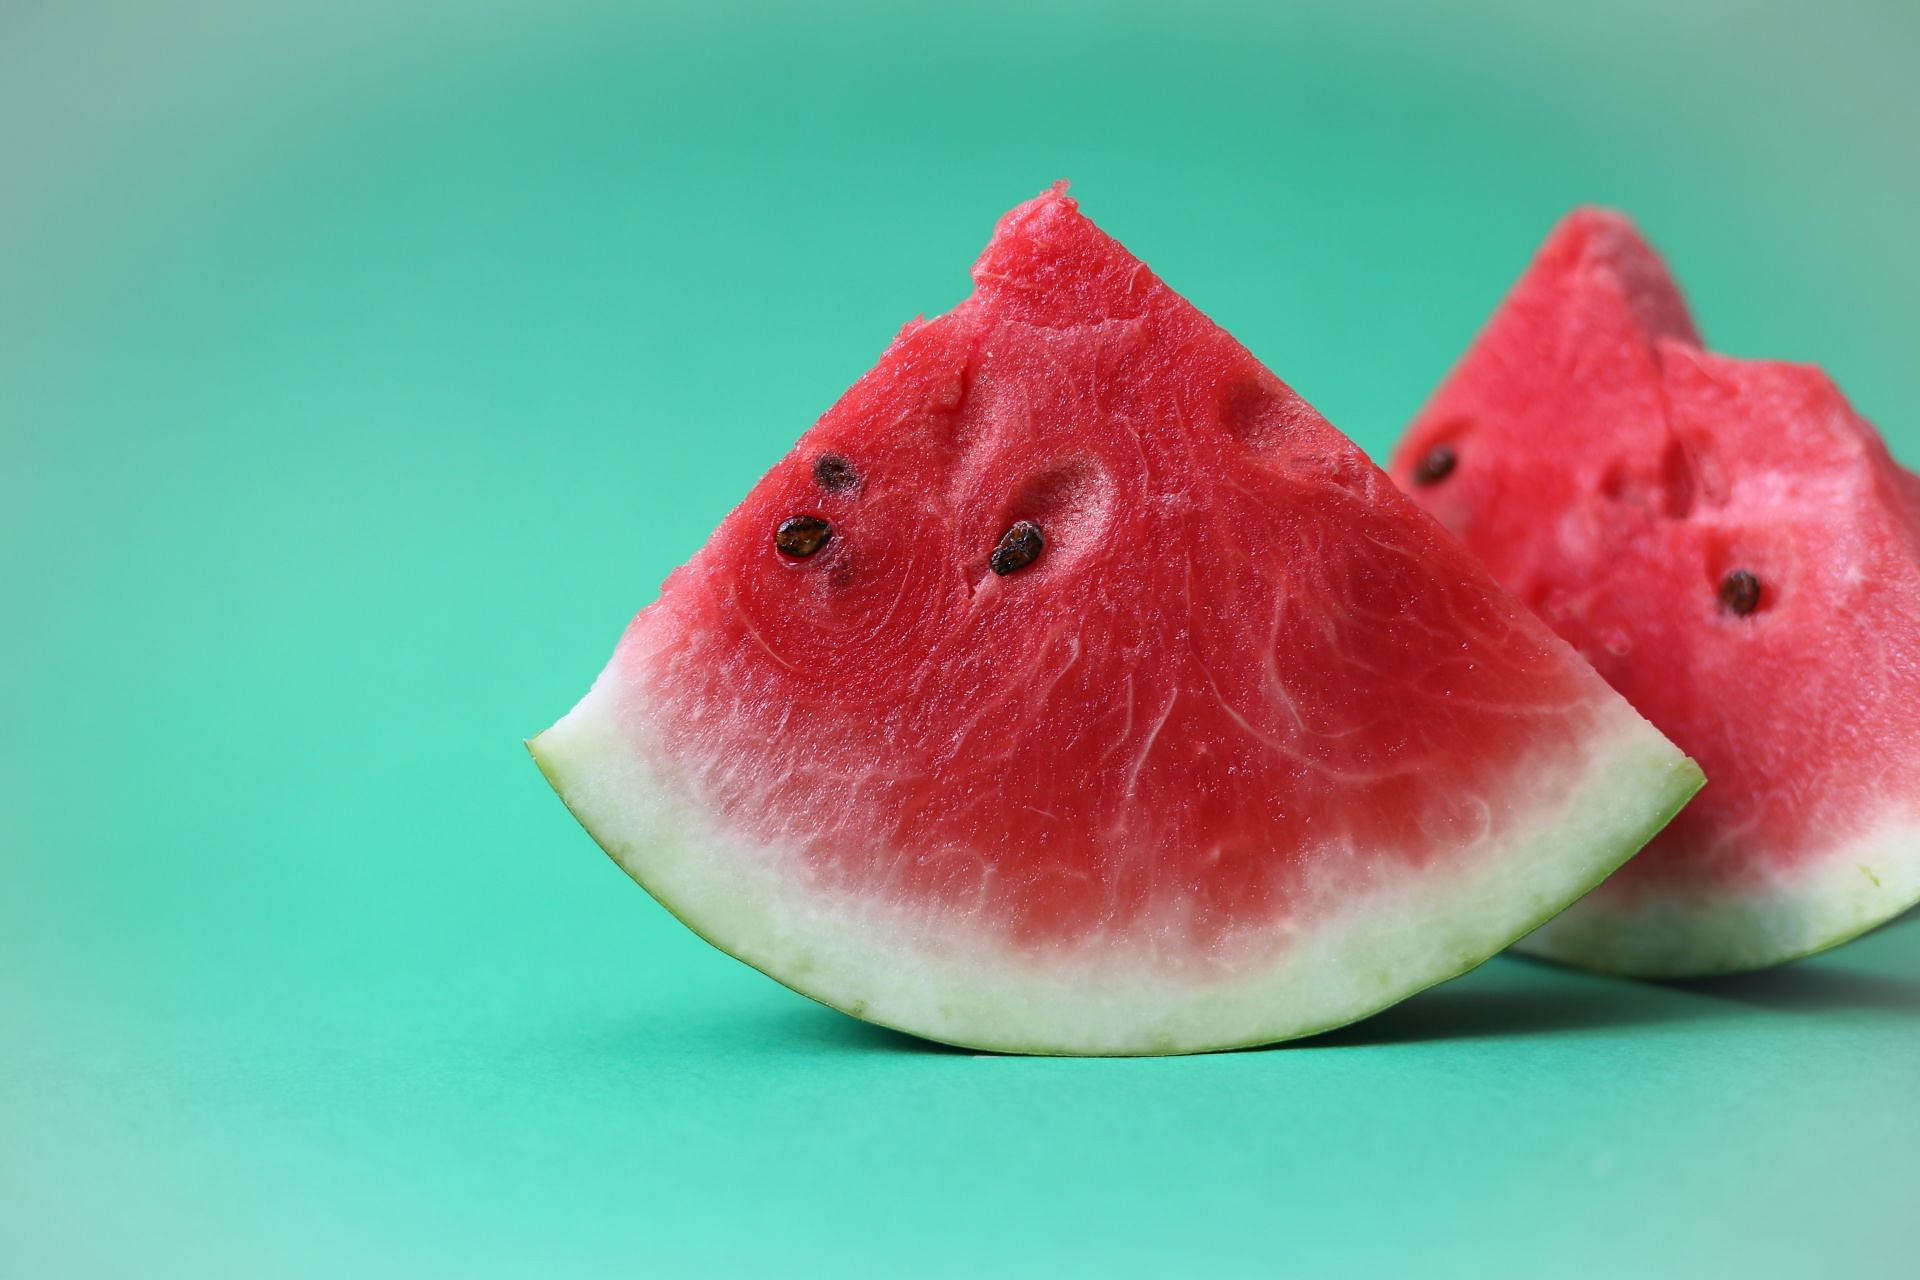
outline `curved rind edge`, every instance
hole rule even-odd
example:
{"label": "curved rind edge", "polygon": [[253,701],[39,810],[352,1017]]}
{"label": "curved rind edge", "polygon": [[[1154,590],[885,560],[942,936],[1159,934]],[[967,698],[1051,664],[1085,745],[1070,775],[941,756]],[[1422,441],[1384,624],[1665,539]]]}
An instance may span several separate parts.
{"label": "curved rind edge", "polygon": [[1722,884],[1684,901],[1643,891],[1639,902],[1605,891],[1583,900],[1516,945],[1521,952],[1568,965],[1623,976],[1658,979],[1708,977],[1772,967],[1829,950],[1889,922],[1920,903],[1920,823],[1905,814],[1875,824],[1869,831],[1809,860],[1797,874],[1780,874],[1745,891]]}
{"label": "curved rind edge", "polygon": [[544,776],[602,849],[669,912],[705,941],[802,994],[857,1018],[934,1041],[993,1052],[1088,1056],[1164,1055],[1246,1048],[1312,1035],[1354,1022],[1477,966],[1555,916],[1611,874],[1669,821],[1705,781],[1698,767],[1621,700],[1610,733],[1590,745],[1581,780],[1532,822],[1530,832],[1449,875],[1406,867],[1391,882],[1356,898],[1347,912],[1312,935],[1300,934],[1277,961],[1226,982],[1127,972],[1102,953],[1046,961],[888,918],[884,907],[807,889],[769,869],[778,856],[723,832],[654,775],[629,741],[637,720],[610,667],[569,715],[526,744]]}

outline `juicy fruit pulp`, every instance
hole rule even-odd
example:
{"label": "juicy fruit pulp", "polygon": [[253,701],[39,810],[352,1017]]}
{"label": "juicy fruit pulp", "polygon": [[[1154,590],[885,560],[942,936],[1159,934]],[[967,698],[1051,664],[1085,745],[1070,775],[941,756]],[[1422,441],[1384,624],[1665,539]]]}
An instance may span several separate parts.
{"label": "juicy fruit pulp", "polygon": [[1596,968],[1660,977],[1761,967],[1830,946],[1893,916],[1920,898],[1920,481],[1893,462],[1876,433],[1814,367],[1728,358],[1703,350],[1684,302],[1662,263],[1622,216],[1586,209],[1564,221],[1407,435],[1392,461],[1395,477],[1485,560],[1498,578],[1587,657],[1607,680],[1702,764],[1710,784],[1649,847],[1599,889],[1522,946]]}
{"label": "juicy fruit pulp", "polygon": [[1267,1042],[1342,1024],[1473,965],[1569,902],[1633,852],[1698,784],[1698,772],[1314,411],[1055,190],[1009,213],[976,266],[974,295],[944,317],[913,325],[760,483],[632,624],[587,700],[531,745],[555,786],[611,855],[702,936],[791,986],[852,1013],[932,1038],[982,1047],[1061,1053],[1176,1052]]}

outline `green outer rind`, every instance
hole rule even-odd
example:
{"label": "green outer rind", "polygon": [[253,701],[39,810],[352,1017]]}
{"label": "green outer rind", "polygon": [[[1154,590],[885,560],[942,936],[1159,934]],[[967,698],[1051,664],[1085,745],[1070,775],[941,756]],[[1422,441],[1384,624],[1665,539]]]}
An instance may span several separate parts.
{"label": "green outer rind", "polygon": [[[1005,1029],[942,1018],[846,988],[846,969],[823,972],[803,950],[782,954],[779,941],[755,936],[751,910],[743,907],[741,921],[724,918],[734,908],[694,910],[660,880],[689,845],[717,863],[726,859],[730,839],[713,833],[706,820],[638,770],[638,754],[620,743],[634,722],[620,715],[618,735],[610,727],[611,670],[569,716],[526,744],[546,779],[603,850],[673,916],[705,941],[803,995],[857,1018],[933,1041],[976,1050],[1046,1056],[1131,1056],[1197,1053],[1254,1047],[1321,1033],[1359,1020],[1471,969],[1549,920],[1609,876],[1676,814],[1705,781],[1697,766],[1620,701],[1616,714],[1618,749],[1603,757],[1560,806],[1559,822],[1540,824],[1540,834],[1494,867],[1478,900],[1424,922],[1426,932],[1468,931],[1471,943],[1437,938],[1421,965],[1390,972],[1365,998],[1331,999],[1320,1012],[1261,1022],[1243,1012],[1199,1033],[1179,1034],[1149,1029],[1076,1035],[1059,1030],[1062,1019],[1039,1019],[1053,1034],[1033,1034],[1033,1016],[1017,1016],[1021,982],[986,981],[995,961],[983,955],[980,970],[957,972],[1007,990]],[[851,981],[877,991],[926,958],[905,945],[893,953],[876,952]],[[1113,1005],[1110,993],[1098,999],[1088,988],[1112,981],[1112,965],[1095,962],[1067,974],[1075,1002]],[[1564,864],[1567,870],[1543,897],[1537,887],[1512,889],[1507,898],[1535,897],[1515,913],[1513,903],[1499,901],[1507,885],[1537,878],[1542,867]],[[1152,976],[1137,979],[1141,1003],[1170,1018],[1178,997]],[[662,807],[669,812],[636,822],[639,840],[611,829],[626,815]],[[1198,1004],[1218,994],[1219,988],[1189,987],[1186,1001]],[[843,921],[837,932],[865,940],[873,929]],[[1482,927],[1502,906],[1506,918],[1496,927]],[[1062,985],[1035,972],[1032,985]],[[1604,819],[1625,804],[1630,818]],[[789,882],[786,893],[809,892]],[[760,933],[779,933],[762,922]]]}
{"label": "green outer rind", "polygon": [[1518,943],[1516,950],[1563,964],[1622,976],[1661,979],[1706,977],[1759,970],[1811,956],[1848,942],[1920,905],[1920,824],[1902,813],[1804,863],[1799,870],[1744,889],[1721,885],[1681,900],[1644,893],[1637,900],[1620,887],[1602,888]]}

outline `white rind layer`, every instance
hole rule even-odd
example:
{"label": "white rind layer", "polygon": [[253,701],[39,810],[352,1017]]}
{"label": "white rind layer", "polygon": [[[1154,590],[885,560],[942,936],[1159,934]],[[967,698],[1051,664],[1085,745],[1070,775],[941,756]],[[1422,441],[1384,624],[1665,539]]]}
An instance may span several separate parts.
{"label": "white rind layer", "polygon": [[1515,775],[1504,832],[1424,869],[1381,858],[1393,871],[1365,884],[1340,886],[1304,927],[1259,957],[1201,975],[1155,968],[1149,947],[1094,944],[1041,956],[1015,949],[961,919],[935,919],[885,902],[814,887],[797,874],[798,853],[742,839],[723,830],[633,745],[649,728],[644,708],[611,666],[572,712],[528,744],[546,776],[600,845],[657,900],[707,941],[803,994],[858,1017],[934,1040],[977,1048],[1026,1053],[1118,1055],[1194,1052],[1271,1043],[1347,1024],[1478,965],[1592,888],[1648,840],[1701,785],[1699,769],[1622,700],[1604,714],[1581,769],[1551,771],[1553,784]]}
{"label": "white rind layer", "polygon": [[1848,941],[1920,903],[1920,824],[1907,812],[1876,824],[1869,834],[1845,842],[1819,856],[1806,858],[1799,868],[1743,891],[1722,884],[1690,897],[1657,896],[1650,888],[1629,896],[1612,885],[1605,886],[1521,941],[1519,950],[1572,965],[1629,976],[1656,978],[1700,977],[1759,969],[1810,955]]}

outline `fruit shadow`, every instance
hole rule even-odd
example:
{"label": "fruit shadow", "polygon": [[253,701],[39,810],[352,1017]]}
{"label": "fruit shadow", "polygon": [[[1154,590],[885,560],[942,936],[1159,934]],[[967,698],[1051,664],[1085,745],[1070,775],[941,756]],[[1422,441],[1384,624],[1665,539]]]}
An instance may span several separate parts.
{"label": "fruit shadow", "polygon": [[1472,980],[1433,987],[1361,1021],[1295,1042],[1301,1048],[1328,1049],[1512,1038],[1638,1027],[1695,1020],[1713,1013],[1681,999],[1663,998],[1659,989],[1627,981],[1600,978],[1537,966],[1516,959],[1499,962],[1541,970],[1522,985],[1496,985]]}
{"label": "fruit shadow", "polygon": [[994,1056],[1016,1056],[960,1047],[926,1039],[887,1027],[859,1020],[826,1006],[815,1005],[790,1011],[791,1031],[794,1036],[817,1047],[829,1050],[936,1057]]}
{"label": "fruit shadow", "polygon": [[1737,1012],[1736,1005],[1786,1014],[1811,1014],[1839,1010],[1920,1013],[1920,980],[1847,970],[1807,962],[1759,972],[1686,980],[1648,981],[1594,975],[1523,956],[1506,956],[1492,962],[1526,978],[1522,985],[1503,985],[1481,980],[1482,975],[1432,988],[1363,1021],[1297,1042],[1302,1047],[1328,1048],[1545,1035],[1705,1021]]}
{"label": "fruit shadow", "polygon": [[1920,1012],[1920,980],[1804,965],[1752,973],[1710,978],[1668,981],[1664,985],[1674,990],[1782,1012],[1806,1012],[1836,1009]]}

